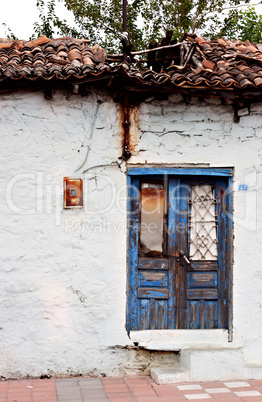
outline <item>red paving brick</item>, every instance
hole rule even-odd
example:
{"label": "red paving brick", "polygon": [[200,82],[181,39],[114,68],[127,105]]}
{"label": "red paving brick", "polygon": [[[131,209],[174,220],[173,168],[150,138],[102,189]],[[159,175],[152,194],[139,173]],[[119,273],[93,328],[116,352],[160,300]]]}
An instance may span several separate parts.
{"label": "red paving brick", "polygon": [[103,384],[118,383],[122,383],[126,382],[124,380],[124,378],[102,378],[101,380]]}
{"label": "red paving brick", "polygon": [[125,384],[112,384],[108,385],[103,385],[104,389],[109,391],[116,390],[129,390],[130,388]]}
{"label": "red paving brick", "polygon": [[143,387],[137,386],[135,387],[129,386],[129,389],[133,392],[147,392],[154,391],[154,388],[150,386],[148,387]]}
{"label": "red paving brick", "polygon": [[248,380],[248,382],[251,386],[258,385],[262,385],[262,380]]}
{"label": "red paving brick", "polygon": [[157,393],[157,395],[161,398],[168,398],[166,397],[174,398],[172,397],[180,398],[184,396],[184,394],[182,393],[177,392],[174,390],[175,391],[171,393],[170,391],[169,393],[165,392]]}
{"label": "red paving brick", "polygon": [[[162,385],[158,385],[147,377],[128,377],[124,378],[96,378],[97,382],[103,385],[103,388],[110,402],[129,402],[133,401],[138,402],[166,402],[173,401],[178,402],[187,401],[185,395],[196,395],[208,393],[208,390],[214,388],[227,388],[224,382],[197,382]],[[54,379],[46,380],[38,380],[5,381],[0,383],[0,402],[58,402],[56,395],[56,385]],[[262,402],[262,380],[251,380],[246,382],[250,383],[250,387],[245,387],[231,388],[229,393],[214,393],[210,392],[211,399],[188,399],[193,401],[195,400],[199,401],[230,402],[238,401],[253,402],[260,401]],[[236,396],[233,392],[242,392],[259,391],[261,396]],[[189,390],[184,389],[180,391],[176,386],[201,385],[203,389]],[[79,387],[77,378],[73,378],[71,383],[72,389]],[[70,391],[70,378],[66,385]],[[103,390],[100,387],[98,391]],[[80,378],[82,382],[83,377]]]}
{"label": "red paving brick", "polygon": [[175,393],[175,394],[179,395],[183,395],[184,394],[175,387],[171,387],[169,388],[154,388],[154,392],[155,390],[156,394],[161,395],[168,395],[172,394],[171,395]]}
{"label": "red paving brick", "polygon": [[222,401],[222,400],[227,402],[231,402],[231,400],[236,400],[240,401],[241,399],[232,393],[230,394],[231,393],[227,393],[225,394],[215,394],[217,395],[212,394],[212,398],[214,398],[217,402],[217,400]]}
{"label": "red paving brick", "polygon": [[262,393],[262,382],[261,380],[261,385],[260,386],[258,385],[254,385],[253,388],[261,393]]}
{"label": "red paving brick", "polygon": [[129,397],[129,398],[133,396],[131,392],[129,391],[113,392],[107,393],[109,392],[105,391],[107,395],[111,397],[112,398],[118,398],[125,397]]}
{"label": "red paving brick", "polygon": [[109,391],[114,390],[127,390],[129,389],[127,385],[123,383],[119,384],[115,383],[117,384],[105,384],[103,385],[105,390]]}
{"label": "red paving brick", "polygon": [[171,402],[169,401],[174,401],[178,402],[182,401],[184,402],[188,400],[183,396],[178,396],[166,395],[168,396],[159,397],[158,401],[160,402],[160,401],[164,402],[166,401]]}
{"label": "red paving brick", "polygon": [[44,401],[53,402],[57,402],[56,394],[55,381],[53,380],[47,380],[45,381],[37,379],[39,380],[29,380],[7,381],[0,383],[0,402],[46,402]]}
{"label": "red paving brick", "polygon": [[158,396],[155,392],[151,391],[152,392],[142,391],[134,391],[133,394],[135,397],[141,397],[145,396],[152,397],[150,396],[154,397]]}
{"label": "red paving brick", "polygon": [[125,382],[130,385],[139,385],[141,386],[150,384],[152,383],[145,379],[140,380],[138,379],[127,379],[129,378],[125,379]]}
{"label": "red paving brick", "polygon": [[162,399],[157,396],[153,397],[140,397],[136,398],[136,401],[139,402],[145,402],[143,401],[147,402],[151,401],[154,402],[152,401],[157,402],[164,401],[164,399]]}

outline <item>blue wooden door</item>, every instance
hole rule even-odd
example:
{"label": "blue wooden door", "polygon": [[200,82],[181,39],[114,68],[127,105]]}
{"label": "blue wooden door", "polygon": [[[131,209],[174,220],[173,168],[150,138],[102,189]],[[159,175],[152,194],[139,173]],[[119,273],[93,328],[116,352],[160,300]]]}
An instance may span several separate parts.
{"label": "blue wooden door", "polygon": [[229,318],[230,261],[229,257],[232,239],[230,233],[231,219],[228,206],[229,199],[228,186],[228,179],[223,177],[162,175],[140,176],[130,177],[128,213],[129,244],[128,251],[128,287],[127,330],[167,329],[184,328],[182,329],[228,328]]}

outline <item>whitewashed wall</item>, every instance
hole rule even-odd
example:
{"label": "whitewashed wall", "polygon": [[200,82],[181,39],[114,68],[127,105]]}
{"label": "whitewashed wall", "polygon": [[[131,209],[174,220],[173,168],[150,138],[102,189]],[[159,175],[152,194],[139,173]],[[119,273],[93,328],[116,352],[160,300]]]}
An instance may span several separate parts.
{"label": "whitewashed wall", "polygon": [[[125,329],[126,287],[126,219],[125,208],[126,179],[124,163],[120,167],[121,142],[118,105],[102,93],[81,97],[55,91],[51,100],[45,100],[43,93],[18,93],[1,95],[0,135],[1,139],[1,222],[0,341],[1,348],[0,375],[5,377],[38,376],[43,375],[98,374],[115,375],[140,372],[149,361],[160,360],[171,362],[176,359],[172,353],[155,355],[134,349]],[[234,124],[232,105],[222,106],[218,100],[200,103],[195,99],[187,106],[179,96],[171,95],[168,101],[149,100],[141,104],[134,114],[131,129],[134,154],[128,164],[146,163],[210,166],[235,168],[234,313],[234,341],[228,345],[224,335],[204,341],[205,346],[234,350],[232,365],[241,360],[241,376],[257,376],[257,371],[247,370],[246,366],[259,367],[262,363],[262,257],[261,246],[262,230],[260,212],[262,200],[261,154],[262,120],[261,116],[262,105],[255,105],[249,110],[242,110],[239,124]],[[62,210],[64,176],[84,178],[84,210]],[[191,332],[185,338],[174,332],[170,334],[158,332],[158,338],[154,340],[156,348],[163,349],[173,345],[197,347]],[[134,335],[132,339],[149,348],[154,334]],[[249,184],[249,192],[238,192],[238,184]]]}

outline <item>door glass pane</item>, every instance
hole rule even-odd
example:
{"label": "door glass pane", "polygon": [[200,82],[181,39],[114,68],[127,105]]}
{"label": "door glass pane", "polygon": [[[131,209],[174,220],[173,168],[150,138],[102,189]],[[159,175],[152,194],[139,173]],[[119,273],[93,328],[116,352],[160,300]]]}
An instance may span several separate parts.
{"label": "door glass pane", "polygon": [[195,185],[191,186],[191,198],[189,202],[191,206],[190,211],[190,217],[189,221],[190,225],[190,247],[189,256],[191,260],[217,260],[218,255],[217,248],[217,226],[216,203],[213,186],[204,184],[206,185]]}
{"label": "door glass pane", "polygon": [[141,255],[162,255],[163,251],[163,237],[164,215],[164,188],[162,184],[142,183],[141,188],[141,218],[140,235],[140,239]]}

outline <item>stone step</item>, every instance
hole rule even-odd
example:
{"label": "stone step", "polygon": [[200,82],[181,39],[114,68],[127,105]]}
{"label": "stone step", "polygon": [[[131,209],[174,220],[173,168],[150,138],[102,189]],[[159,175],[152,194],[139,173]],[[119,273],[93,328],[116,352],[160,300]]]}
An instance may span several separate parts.
{"label": "stone step", "polygon": [[178,367],[157,367],[151,369],[150,374],[151,378],[159,385],[164,384],[171,384],[181,382],[189,381],[190,379],[190,372]]}
{"label": "stone step", "polygon": [[174,365],[164,365],[156,367],[152,367],[150,374],[152,379],[159,384],[167,384],[190,381],[217,381],[234,380],[240,378],[259,378],[259,374],[261,374],[261,368],[252,367],[250,368],[245,367],[243,359],[243,355],[241,350],[235,350],[199,349],[191,349],[187,350],[181,350],[179,357],[179,361]]}

